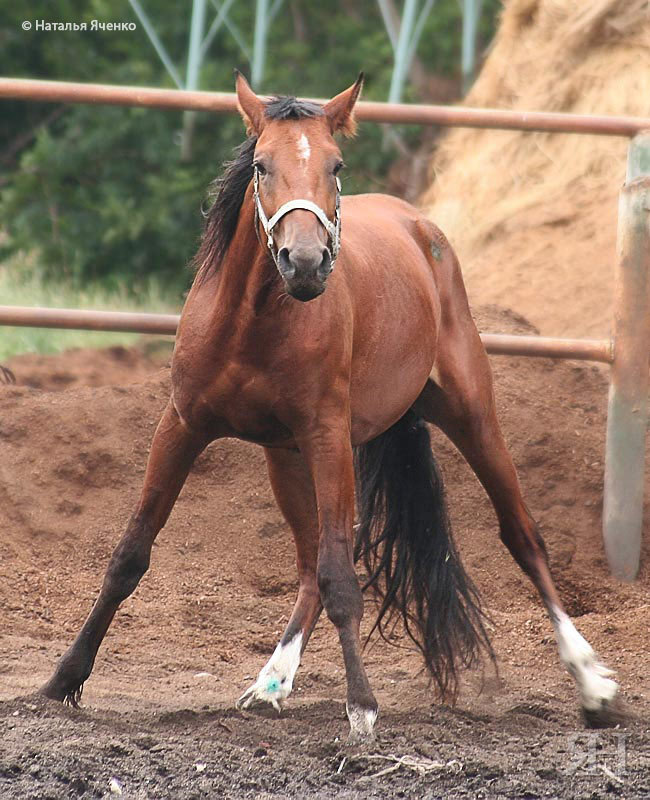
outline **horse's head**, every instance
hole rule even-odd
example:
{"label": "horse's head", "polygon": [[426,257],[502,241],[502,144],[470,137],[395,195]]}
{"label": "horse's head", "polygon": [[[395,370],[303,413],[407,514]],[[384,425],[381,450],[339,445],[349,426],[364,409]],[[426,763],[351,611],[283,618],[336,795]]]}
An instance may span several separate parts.
{"label": "horse's head", "polygon": [[269,247],[289,294],[301,301],[312,300],[323,292],[338,253],[340,233],[339,184],[337,175],[343,164],[340,150],[334,138],[336,131],[351,135],[354,130],[353,109],[362,88],[362,76],[349,88],[322,106],[289,98],[280,98],[266,103],[256,96],[242,75],[238,75],[236,85],[239,108],[246,124],[249,135],[257,138],[254,160],[254,194],[262,241]]}

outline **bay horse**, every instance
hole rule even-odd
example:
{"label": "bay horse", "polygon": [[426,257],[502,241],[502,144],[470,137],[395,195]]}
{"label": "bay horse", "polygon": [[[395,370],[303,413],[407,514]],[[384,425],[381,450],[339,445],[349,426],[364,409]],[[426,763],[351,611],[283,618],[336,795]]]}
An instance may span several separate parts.
{"label": "bay horse", "polygon": [[344,164],[334,135],[354,133],[354,107],[362,89],[362,77],[323,106],[286,97],[262,101],[238,73],[235,91],[248,136],[219,181],[195,261],[197,272],[180,320],[173,359],[171,396],[153,438],[140,500],[109,563],[99,596],[81,630],[41,691],[48,697],[77,704],[103,638],[120,604],[133,592],[149,565],[152,544],[166,521],[196,457],[212,440],[233,436],[264,447],[272,489],[295,540],[299,588],[292,615],[272,656],[237,703],[242,708],[261,701],[279,709],[290,693],[302,655],[323,608],[338,631],[345,666],[351,742],[371,739],[379,708],[364,669],[360,639],[363,593],[355,572],[355,559],[363,559],[380,608],[375,625],[382,633],[395,612],[420,651],[441,696],[456,694],[459,668],[475,664],[483,652],[492,653],[477,592],[463,568],[450,533],[441,477],[432,455],[427,423],[437,425],[461,452],[485,488],[499,518],[501,539],[541,595],[555,631],[560,658],[574,677],[585,714],[597,718],[609,711],[618,686],[565,613],[550,573],[544,543],[523,500],[518,478],[497,420],[490,366],[470,312],[458,260],[442,232],[411,205],[381,193],[342,197],[338,175]]}

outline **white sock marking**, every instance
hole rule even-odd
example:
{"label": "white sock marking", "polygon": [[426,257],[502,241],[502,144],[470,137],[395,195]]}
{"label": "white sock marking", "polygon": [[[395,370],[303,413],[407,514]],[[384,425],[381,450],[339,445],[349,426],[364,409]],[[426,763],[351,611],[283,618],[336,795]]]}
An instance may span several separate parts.
{"label": "white sock marking", "polygon": [[308,139],[303,132],[298,139],[298,155],[300,159],[306,162],[308,161],[310,157],[311,151]]}
{"label": "white sock marking", "polygon": [[270,659],[260,672],[256,681],[238,700],[237,707],[246,708],[255,700],[270,703],[280,712],[282,702],[288,697],[292,690],[294,678],[300,663],[302,641],[303,636],[301,631],[285,645],[279,643]]}
{"label": "white sock marking", "polygon": [[365,709],[355,706],[349,707],[346,702],[346,711],[350,724],[350,739],[353,743],[374,738],[374,726],[378,715],[378,711],[374,709]]}
{"label": "white sock marking", "polygon": [[560,656],[563,663],[575,679],[581,696],[582,705],[586,710],[593,711],[600,710],[603,706],[612,701],[616,694],[618,689],[617,683],[609,677],[614,673],[598,660],[591,646],[577,630],[567,615],[557,609],[553,609],[552,618]]}

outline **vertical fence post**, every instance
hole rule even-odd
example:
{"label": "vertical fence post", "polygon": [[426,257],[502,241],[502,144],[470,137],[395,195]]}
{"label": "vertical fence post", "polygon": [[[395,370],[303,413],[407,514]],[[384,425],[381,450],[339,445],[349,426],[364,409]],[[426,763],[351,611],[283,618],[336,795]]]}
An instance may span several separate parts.
{"label": "vertical fence post", "polygon": [[626,182],[620,193],[614,303],[614,358],[611,370],[606,442],[603,529],[605,548],[611,571],[618,579],[633,581],[638,571],[642,532],[645,444],[648,409],[648,373],[650,346],[650,132],[641,132],[630,143]]}

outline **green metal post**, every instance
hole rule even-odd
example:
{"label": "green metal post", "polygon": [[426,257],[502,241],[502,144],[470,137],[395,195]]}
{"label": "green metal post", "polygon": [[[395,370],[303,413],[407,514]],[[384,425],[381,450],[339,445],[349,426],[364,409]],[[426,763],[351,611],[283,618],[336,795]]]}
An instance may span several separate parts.
{"label": "green metal post", "polygon": [[138,0],[129,0],[131,6],[136,14],[156,52],[178,89],[183,89],[183,84],[179,75],[173,63],[159,37],[155,29]]}
{"label": "green metal post", "polygon": [[269,20],[269,13],[268,0],[256,0],[256,12],[254,36],[253,58],[251,68],[251,82],[254,89],[259,90],[264,78],[264,71],[266,55],[266,48]]}
{"label": "green metal post", "polygon": [[650,132],[641,132],[630,143],[626,181],[619,198],[618,236],[614,302],[614,357],[611,370],[606,443],[603,530],[605,548],[611,571],[618,578],[625,581],[634,581],[638,571],[641,546],[643,511],[645,442],[648,411],[648,365],[650,346]]}
{"label": "green metal post", "polygon": [[409,52],[409,47],[416,19],[418,0],[405,0],[403,12],[394,57],[394,65],[389,92],[389,102],[395,103],[400,101],[409,65],[407,61]]}
{"label": "green metal post", "polygon": [[471,86],[474,78],[476,59],[476,43],[478,32],[478,26],[482,8],[482,0],[462,0],[463,25],[462,26],[462,40],[461,63],[463,83],[463,91],[467,92]]}
{"label": "green metal post", "polygon": [[[188,51],[188,58],[185,90],[192,91],[198,90],[199,78],[203,53],[201,48],[204,32],[206,9],[206,0],[193,0]],[[192,111],[185,111],[181,150],[181,160],[186,161],[191,159],[192,141],[196,114]]]}
{"label": "green metal post", "polygon": [[222,25],[226,23],[228,12],[234,0],[226,0],[219,9],[216,16],[213,20],[203,41],[200,48],[200,61],[202,62],[212,42]]}

